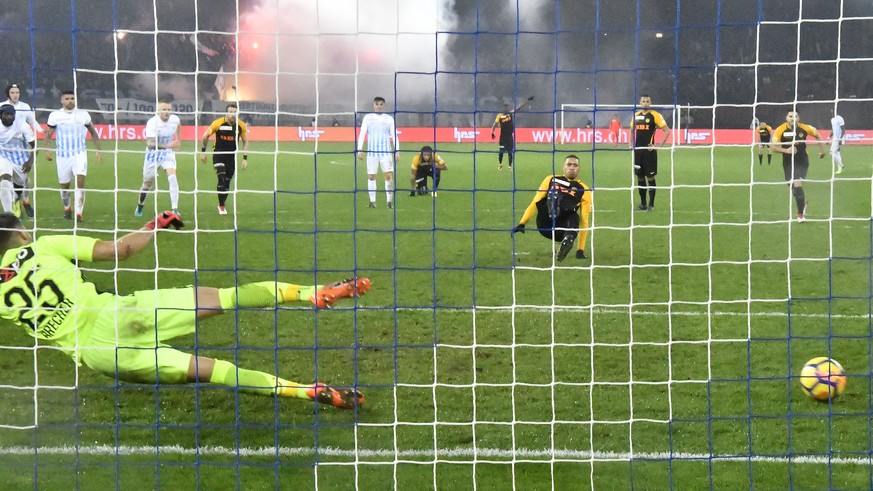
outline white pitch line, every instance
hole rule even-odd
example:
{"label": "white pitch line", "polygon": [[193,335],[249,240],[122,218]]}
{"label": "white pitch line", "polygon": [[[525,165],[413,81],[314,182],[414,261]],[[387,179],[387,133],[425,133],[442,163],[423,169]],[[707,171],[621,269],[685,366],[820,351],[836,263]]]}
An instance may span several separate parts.
{"label": "white pitch line", "polygon": [[818,464],[873,465],[873,457],[829,457],[817,455],[777,456],[718,455],[699,453],[670,453],[664,452],[644,453],[596,452],[568,449],[508,449],[458,447],[454,448],[401,450],[377,449],[346,449],[331,447],[310,448],[306,447],[277,447],[239,448],[216,446],[205,446],[197,448],[190,448],[177,445],[165,446],[126,446],[94,445],[88,446],[24,447],[20,446],[0,447],[0,455],[22,456],[41,455],[141,456],[146,455],[203,455],[237,457],[273,457],[316,456],[346,458],[356,458],[356,464],[367,464],[361,459],[424,459],[428,462],[466,458],[480,462],[488,458],[523,460],[620,461],[673,461],[674,465],[682,461],[749,462],[807,464]]}

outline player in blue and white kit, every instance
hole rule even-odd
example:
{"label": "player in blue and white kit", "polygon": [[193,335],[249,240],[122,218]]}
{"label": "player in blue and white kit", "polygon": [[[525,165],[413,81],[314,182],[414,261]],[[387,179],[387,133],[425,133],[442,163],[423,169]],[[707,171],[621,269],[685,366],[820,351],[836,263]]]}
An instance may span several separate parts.
{"label": "player in blue and white kit", "polygon": [[145,131],[147,146],[143,169],[143,180],[139,200],[135,212],[135,216],[139,217],[143,215],[144,204],[148,193],[153,187],[158,167],[162,168],[167,174],[172,211],[178,215],[179,187],[176,175],[176,162],[174,150],[180,147],[180,118],[176,115],[171,113],[171,103],[167,101],[159,101],[157,115],[148,120]]}
{"label": "player in blue and white kit", "polygon": [[841,155],[841,147],[845,142],[845,122],[842,116],[836,113],[835,108],[832,112],[833,116],[830,121],[831,123],[831,142],[830,153],[836,166],[835,174],[842,174],[844,166]]}
{"label": "player in blue and white kit", "polygon": [[376,175],[379,168],[383,171],[388,209],[393,208],[393,196],[394,186],[393,175],[395,158],[399,158],[399,142],[394,119],[391,115],[384,113],[385,99],[381,97],[375,97],[373,105],[375,111],[366,115],[362,121],[357,143],[357,154],[359,161],[364,159],[364,143],[367,139],[367,163],[369,202],[369,208],[376,208]]}
{"label": "player in blue and white kit", "polygon": [[[10,84],[6,89],[7,100],[1,104],[10,104],[16,109],[16,121],[24,121],[36,133],[43,134],[44,130],[37,121],[35,117],[35,112],[30,105],[20,100],[21,92],[21,87],[17,84]],[[29,174],[26,173],[24,183],[14,182],[16,190],[20,190],[21,196],[21,202],[28,217],[34,217],[34,210],[30,203],[30,191],[32,187],[29,178]],[[17,199],[14,205],[18,205]]]}
{"label": "player in blue and white kit", "polygon": [[[76,180],[75,201],[75,209],[77,221],[82,221],[85,198],[85,177],[87,173],[87,162],[86,131],[90,134],[96,150],[95,155],[98,164],[102,162],[99,136],[94,127],[89,112],[76,108],[76,97],[72,91],[67,90],[63,92],[60,99],[63,108],[50,113],[47,124],[46,137],[50,139],[57,133],[56,144],[58,177],[64,209],[64,218],[72,220],[72,212],[69,195],[70,182],[75,175]],[[47,160],[52,160],[51,153],[47,153]]]}
{"label": "player in blue and white kit", "polygon": [[34,161],[35,138],[32,128],[23,121],[16,119],[16,111],[13,105],[4,104],[0,106],[0,146],[0,202],[4,211],[13,212],[14,193],[13,178],[20,184],[24,183]]}

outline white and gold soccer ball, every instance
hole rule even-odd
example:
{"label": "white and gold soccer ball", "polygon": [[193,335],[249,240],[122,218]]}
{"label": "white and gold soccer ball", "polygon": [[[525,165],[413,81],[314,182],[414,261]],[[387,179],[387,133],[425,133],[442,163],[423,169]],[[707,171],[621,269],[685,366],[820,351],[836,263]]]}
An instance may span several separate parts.
{"label": "white and gold soccer ball", "polygon": [[847,384],[847,377],[843,368],[838,361],[825,357],[817,357],[806,362],[801,370],[800,377],[800,382],[805,394],[814,399],[821,401],[826,401],[834,398],[842,394]]}

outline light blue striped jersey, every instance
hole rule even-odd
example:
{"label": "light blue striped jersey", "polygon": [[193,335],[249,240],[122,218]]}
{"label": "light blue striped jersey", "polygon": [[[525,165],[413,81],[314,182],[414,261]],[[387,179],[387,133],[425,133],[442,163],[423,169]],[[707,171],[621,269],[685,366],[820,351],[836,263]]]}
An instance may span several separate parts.
{"label": "light blue striped jersey", "polygon": [[16,120],[23,120],[30,125],[33,130],[39,132],[43,132],[42,128],[36,120],[35,116],[35,112],[30,105],[20,100],[16,103],[12,103],[10,99],[7,99],[6,101],[0,104],[11,104],[16,110]]}
{"label": "light blue striped jersey", "polygon": [[13,165],[21,166],[29,159],[31,150],[29,143],[35,141],[34,132],[25,121],[16,119],[10,127],[0,124],[0,157],[9,160]]}
{"label": "light blue striped jersey", "polygon": [[54,111],[50,114],[46,125],[55,129],[56,137],[56,149],[58,157],[71,157],[86,151],[86,144],[87,126],[92,124],[90,115],[87,111],[77,108],[69,112],[63,109]]}
{"label": "light blue striped jersey", "polygon": [[170,114],[168,120],[164,121],[157,115],[148,120],[145,130],[145,137],[148,139],[155,139],[157,145],[156,149],[146,149],[145,161],[151,163],[158,163],[163,162],[174,157],[174,149],[170,148],[161,148],[175,139],[181,123],[179,117],[174,114]]}
{"label": "light blue striped jersey", "polygon": [[357,145],[357,150],[362,150],[366,138],[367,142],[367,149],[370,154],[392,154],[399,146],[399,142],[396,131],[394,118],[388,114],[382,113],[369,113],[363,118],[360,129]]}

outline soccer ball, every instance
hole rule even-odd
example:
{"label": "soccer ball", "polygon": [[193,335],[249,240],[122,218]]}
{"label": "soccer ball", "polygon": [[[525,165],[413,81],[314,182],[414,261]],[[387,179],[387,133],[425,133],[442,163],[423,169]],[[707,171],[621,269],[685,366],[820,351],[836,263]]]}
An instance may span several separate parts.
{"label": "soccer ball", "polygon": [[817,400],[824,401],[835,398],[843,392],[847,383],[847,377],[843,368],[837,361],[826,357],[817,357],[806,362],[801,371],[800,378],[800,383],[803,388],[805,393],[810,397]]}

